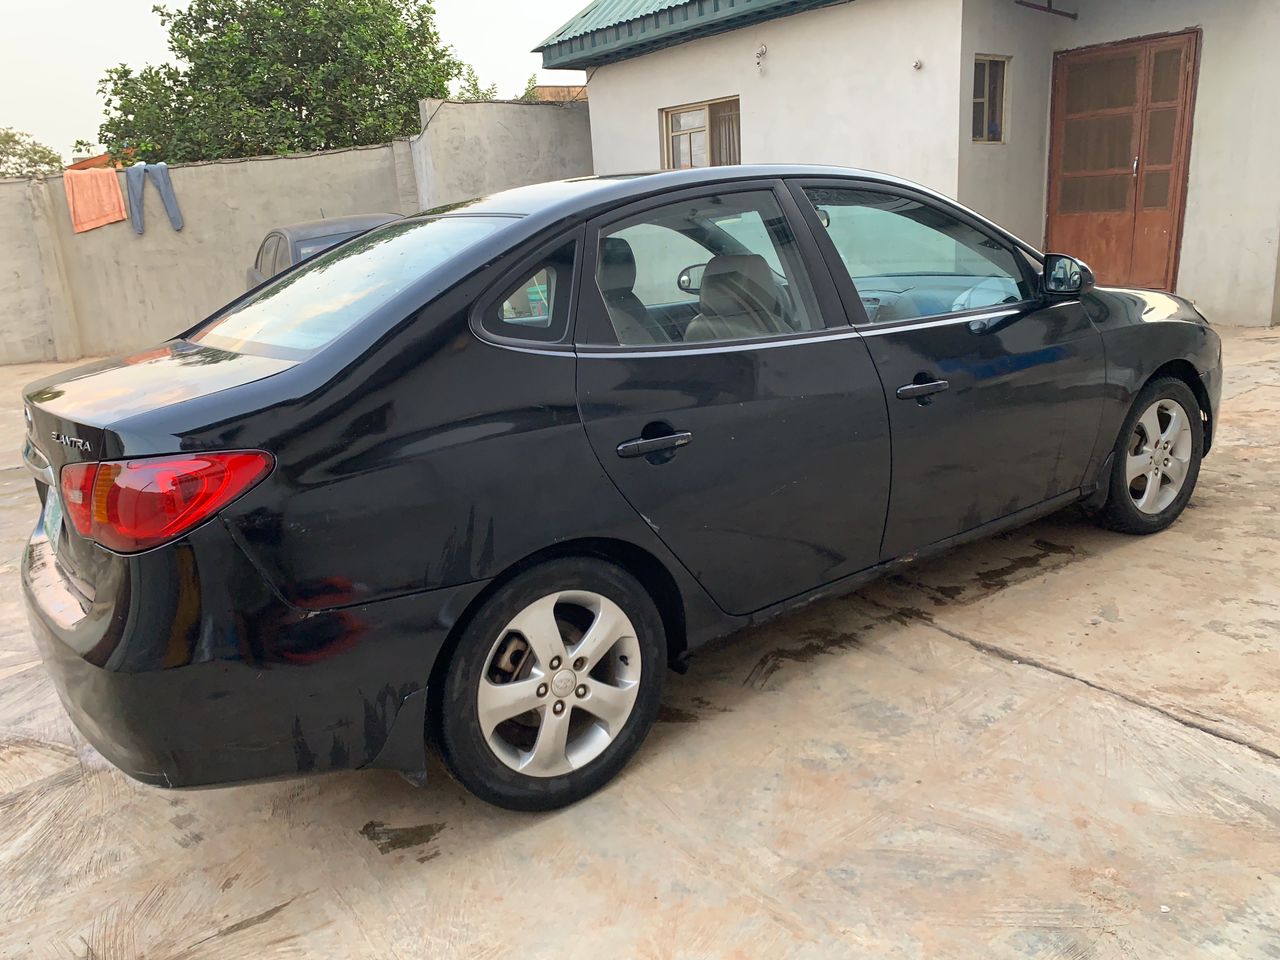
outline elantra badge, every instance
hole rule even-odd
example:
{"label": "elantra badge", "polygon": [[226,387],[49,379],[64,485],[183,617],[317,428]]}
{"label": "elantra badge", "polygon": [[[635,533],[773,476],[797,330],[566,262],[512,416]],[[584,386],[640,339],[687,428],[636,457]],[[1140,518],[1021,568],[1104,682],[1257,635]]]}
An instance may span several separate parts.
{"label": "elantra badge", "polygon": [[81,438],[74,437],[63,434],[56,431],[52,431],[51,435],[54,442],[67,447],[77,449],[86,452],[90,450],[90,446],[89,442]]}

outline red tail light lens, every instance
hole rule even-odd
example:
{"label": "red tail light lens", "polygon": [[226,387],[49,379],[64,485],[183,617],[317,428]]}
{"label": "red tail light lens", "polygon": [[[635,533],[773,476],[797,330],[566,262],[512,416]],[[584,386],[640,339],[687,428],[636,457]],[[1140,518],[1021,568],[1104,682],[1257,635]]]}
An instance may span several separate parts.
{"label": "red tail light lens", "polygon": [[125,553],[139,552],[172,540],[201,524],[251,488],[271,471],[274,461],[270,454],[260,451],[241,451],[134,460],[68,464],[61,470],[60,483],[66,514],[79,534],[115,551]]}

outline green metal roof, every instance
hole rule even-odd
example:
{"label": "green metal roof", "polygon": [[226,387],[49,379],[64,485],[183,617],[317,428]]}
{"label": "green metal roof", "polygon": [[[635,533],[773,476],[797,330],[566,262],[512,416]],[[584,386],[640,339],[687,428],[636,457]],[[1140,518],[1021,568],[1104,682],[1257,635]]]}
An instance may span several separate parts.
{"label": "green metal roof", "polygon": [[697,38],[727,31],[758,22],[850,0],[594,0],[586,8],[540,44],[534,51],[543,53],[543,68],[583,69],[632,57]]}

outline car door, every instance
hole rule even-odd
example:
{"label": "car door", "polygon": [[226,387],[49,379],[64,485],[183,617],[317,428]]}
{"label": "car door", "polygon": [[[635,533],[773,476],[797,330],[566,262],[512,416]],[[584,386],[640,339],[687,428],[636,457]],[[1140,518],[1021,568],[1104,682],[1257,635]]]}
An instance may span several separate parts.
{"label": "car door", "polygon": [[876,563],[887,504],[889,473],[888,420],[884,400],[867,348],[850,325],[806,227],[797,227],[795,202],[777,181],[756,181],[681,192],[632,205],[591,223],[577,311],[578,397],[587,436],[606,473],[635,509],[725,611],[741,616]]}
{"label": "car door", "polygon": [[859,324],[885,389],[893,440],[892,492],[881,559],[896,557],[1074,492],[1081,486],[1097,438],[1105,388],[1105,362],[1101,338],[1078,298],[1047,300],[1040,297],[1038,276],[1024,253],[988,224],[927,194],[865,181],[791,181],[791,185],[851,311],[863,311]]}

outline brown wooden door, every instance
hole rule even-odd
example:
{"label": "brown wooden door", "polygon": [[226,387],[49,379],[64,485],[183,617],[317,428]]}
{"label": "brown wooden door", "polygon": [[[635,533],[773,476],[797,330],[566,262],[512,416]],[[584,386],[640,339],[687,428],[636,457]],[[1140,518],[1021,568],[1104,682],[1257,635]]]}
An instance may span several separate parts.
{"label": "brown wooden door", "polygon": [[1073,254],[1089,264],[1101,283],[1171,289],[1176,272],[1186,180],[1198,34],[1191,32],[1058,54],[1055,60],[1052,143],[1050,156],[1047,246],[1051,251]]}

